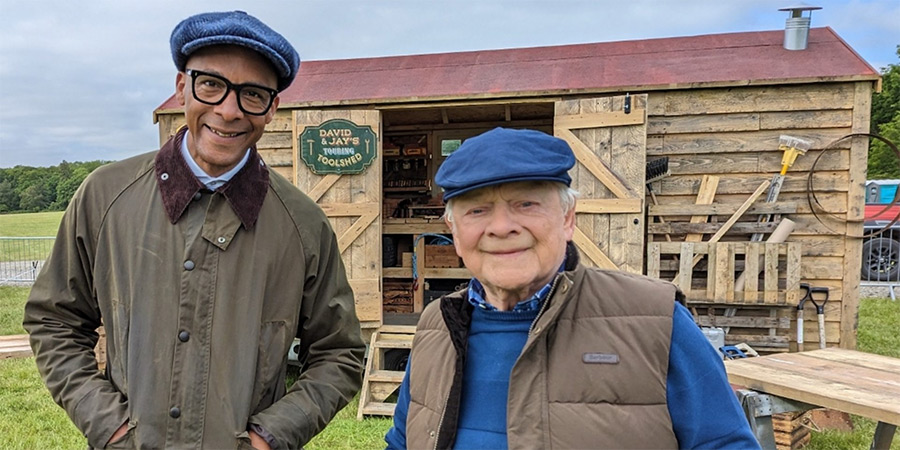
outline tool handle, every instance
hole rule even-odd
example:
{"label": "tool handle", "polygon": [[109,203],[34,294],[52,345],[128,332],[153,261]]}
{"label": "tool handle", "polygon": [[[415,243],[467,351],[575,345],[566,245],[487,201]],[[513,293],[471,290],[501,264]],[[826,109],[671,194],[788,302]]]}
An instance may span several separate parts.
{"label": "tool handle", "polygon": [[825,325],[824,314],[818,314],[818,320],[819,348],[822,349],[826,348],[825,331]]}
{"label": "tool handle", "polygon": [[797,307],[798,309],[798,317],[802,317],[802,311],[805,303],[810,296],[810,292],[811,286],[807,283],[800,283],[800,289],[805,291],[804,296],[800,300]]}
{"label": "tool handle", "polygon": [[798,351],[803,351],[804,331],[804,324],[803,311],[798,309],[797,324],[797,343]]}
{"label": "tool handle", "polygon": [[[824,314],[824,307],[827,302],[829,298],[829,292],[830,292],[828,287],[812,287],[809,292],[809,298],[811,302],[815,305],[817,312],[820,315]],[[816,301],[816,294],[824,294],[824,298],[820,301]]]}

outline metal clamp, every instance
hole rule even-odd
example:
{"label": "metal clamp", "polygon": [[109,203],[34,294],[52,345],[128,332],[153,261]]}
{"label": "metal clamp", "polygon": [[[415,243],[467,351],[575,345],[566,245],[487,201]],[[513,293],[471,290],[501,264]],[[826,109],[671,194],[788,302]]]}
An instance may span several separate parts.
{"label": "metal clamp", "polygon": [[813,405],[747,389],[741,389],[736,391],[737,396],[753,432],[762,448],[768,450],[776,449],[772,419],[771,415],[786,412],[805,411],[819,407]]}

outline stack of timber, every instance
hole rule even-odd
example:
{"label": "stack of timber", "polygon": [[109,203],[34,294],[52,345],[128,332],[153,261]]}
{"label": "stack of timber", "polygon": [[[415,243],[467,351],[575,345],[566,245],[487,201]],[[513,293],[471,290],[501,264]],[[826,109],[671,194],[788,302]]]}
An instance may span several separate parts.
{"label": "stack of timber", "polygon": [[383,303],[384,311],[388,313],[413,313],[413,287],[411,282],[405,281],[399,281],[383,280]]}
{"label": "stack of timber", "polygon": [[383,325],[374,332],[371,339],[363,383],[358,407],[357,420],[362,420],[365,415],[374,415],[393,416],[396,403],[386,401],[397,391],[402,382],[404,371],[386,370],[384,366],[385,351],[392,349],[411,349],[415,331],[415,326]]}
{"label": "stack of timber", "polygon": [[790,412],[775,414],[772,415],[773,428],[776,447],[777,450],[795,450],[806,446],[811,440],[809,411],[805,412]]}

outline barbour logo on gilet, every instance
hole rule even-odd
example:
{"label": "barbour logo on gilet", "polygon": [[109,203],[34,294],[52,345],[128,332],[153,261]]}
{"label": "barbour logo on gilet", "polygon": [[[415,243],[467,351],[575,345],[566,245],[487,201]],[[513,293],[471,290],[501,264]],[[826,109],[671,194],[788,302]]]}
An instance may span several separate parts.
{"label": "barbour logo on gilet", "polygon": [[582,359],[583,362],[587,364],[618,364],[619,360],[619,356],[617,354],[603,353],[584,353]]}

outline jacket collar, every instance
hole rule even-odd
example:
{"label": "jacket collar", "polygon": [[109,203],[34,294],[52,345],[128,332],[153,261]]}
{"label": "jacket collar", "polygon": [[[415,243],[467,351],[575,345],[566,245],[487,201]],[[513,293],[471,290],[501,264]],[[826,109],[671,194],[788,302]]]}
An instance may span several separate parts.
{"label": "jacket collar", "polygon": [[[157,179],[165,210],[172,224],[177,222],[193,199],[196,193],[206,188],[193,174],[179,151],[181,142],[184,138],[187,128],[183,126],[175,135],[165,143],[156,156],[155,166]],[[224,196],[246,229],[253,229],[269,187],[269,172],[254,146],[250,150],[250,155],[244,167],[225,184],[215,191]]]}

